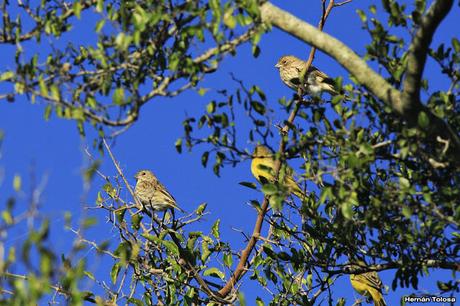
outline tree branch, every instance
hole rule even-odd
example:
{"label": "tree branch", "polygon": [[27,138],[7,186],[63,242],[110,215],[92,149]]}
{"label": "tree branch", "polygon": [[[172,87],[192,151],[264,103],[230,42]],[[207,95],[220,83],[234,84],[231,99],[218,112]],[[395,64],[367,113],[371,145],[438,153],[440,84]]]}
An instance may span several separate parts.
{"label": "tree branch", "polygon": [[[263,21],[271,24],[307,43],[312,45],[326,53],[336,60],[348,71],[354,76],[357,81],[369,90],[369,91],[379,99],[390,106],[396,114],[402,117],[412,126],[417,127],[419,116],[425,114],[429,121],[429,127],[423,130],[426,134],[426,139],[436,139],[437,135],[445,139],[450,139],[452,144],[449,149],[450,159],[457,167],[460,163],[460,160],[456,157],[460,156],[460,140],[456,132],[444,121],[436,116],[426,107],[419,101],[411,101],[411,104],[407,104],[407,101],[400,92],[393,87],[380,75],[370,68],[364,60],[346,45],[338,40],[327,34],[320,31],[311,25],[299,19],[293,15],[277,7],[269,2],[265,2],[260,8]],[[438,9],[429,10],[436,12],[444,10]],[[438,4],[442,8],[445,6]]]}
{"label": "tree branch", "polygon": [[395,89],[382,77],[370,68],[364,60],[352,50],[340,41],[327,34],[322,32],[313,26],[299,19],[295,16],[275,6],[268,1],[261,6],[261,12],[262,20],[271,24],[303,41],[316,47],[334,58],[358,80],[358,82],[364,86],[380,99],[391,104],[394,109],[398,110],[402,109],[401,105],[401,94]]}
{"label": "tree branch", "polygon": [[[269,207],[269,197],[265,196],[255,224],[253,232],[245,248],[241,254],[240,260],[234,272],[229,280],[221,290],[219,290],[219,294],[224,297],[228,295],[242,276],[246,273],[249,257],[256,244],[257,240],[259,240],[264,219]],[[298,99],[295,103],[294,107],[289,116],[285,125],[281,130],[281,134],[283,135],[287,134],[295,119],[300,108],[300,106],[303,101],[302,89],[299,85]],[[329,14],[334,6],[335,2],[334,0],[330,0],[327,10],[323,8],[323,13],[320,21],[318,27],[321,31]],[[285,137],[281,137],[278,152],[282,157],[286,150],[286,141]],[[276,159],[273,171],[275,175],[277,181],[282,163],[281,159]],[[310,51],[310,53],[306,68],[302,73],[305,74],[309,66],[312,64],[316,48],[313,47]]]}
{"label": "tree branch", "polygon": [[[327,270],[323,271],[330,275],[343,274],[358,274],[375,271],[376,272],[387,270],[396,269],[404,266],[403,262],[390,262],[390,263],[365,266],[349,265],[344,265],[335,270]],[[419,262],[418,261],[418,265],[423,266],[430,268],[437,268],[455,271],[460,271],[460,264],[457,262],[452,262],[437,260],[430,259]]]}
{"label": "tree branch", "polygon": [[420,99],[420,89],[422,76],[426,61],[429,46],[430,46],[433,36],[437,28],[445,17],[446,17],[453,5],[453,0],[436,0],[431,6],[421,21],[420,26],[413,39],[408,51],[406,77],[403,84],[403,92],[406,96],[403,98],[407,99],[407,104],[419,103]]}

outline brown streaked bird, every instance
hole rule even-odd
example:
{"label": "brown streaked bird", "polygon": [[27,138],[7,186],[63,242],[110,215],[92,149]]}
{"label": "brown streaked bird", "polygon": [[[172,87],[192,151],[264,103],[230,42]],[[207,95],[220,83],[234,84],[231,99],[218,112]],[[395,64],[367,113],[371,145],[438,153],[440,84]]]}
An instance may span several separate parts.
{"label": "brown streaked bird", "polygon": [[[358,293],[368,298],[372,298],[375,306],[386,306],[386,303],[383,297],[382,292],[383,285],[376,271],[371,271],[373,272],[368,272],[360,274],[351,274],[350,279],[352,286]],[[365,266],[365,263],[362,261],[358,261],[359,266]]]}
{"label": "brown streaked bird", "polygon": [[153,211],[161,211],[165,210],[169,208],[173,209],[177,209],[184,212],[177,204],[175,199],[159,181],[155,175],[149,170],[140,170],[135,176],[136,180],[137,180],[134,192],[137,197],[145,208],[145,209]]}
{"label": "brown streaked bird", "polygon": [[[312,65],[311,65],[306,73],[304,77],[302,88],[304,95],[307,94],[314,96],[318,96],[323,92],[327,92],[332,95],[337,95],[338,93],[335,88],[335,83],[333,79]],[[280,58],[275,66],[275,67],[279,69],[280,77],[284,84],[285,84],[292,89],[297,92],[300,81],[300,75],[302,71],[306,66],[306,62],[292,55],[287,55]]]}
{"label": "brown streaked bird", "polygon": [[[264,179],[269,182],[274,182],[274,173],[273,173],[275,165],[274,153],[271,152],[270,149],[265,146],[261,145],[257,145],[253,153],[253,157],[251,165],[251,171],[253,175],[259,182],[263,183]],[[306,198],[306,194],[300,187],[297,183],[292,176],[292,169],[287,167],[286,169],[286,173],[284,177],[284,183],[287,187],[291,193],[292,193],[302,200]]]}

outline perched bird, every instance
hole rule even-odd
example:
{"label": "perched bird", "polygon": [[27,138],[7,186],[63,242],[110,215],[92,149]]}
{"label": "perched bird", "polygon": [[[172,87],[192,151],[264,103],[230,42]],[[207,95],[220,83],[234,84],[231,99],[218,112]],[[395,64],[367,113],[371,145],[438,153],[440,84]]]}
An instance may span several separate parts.
{"label": "perched bird", "polygon": [[134,192],[136,196],[144,206],[146,209],[154,211],[161,211],[165,210],[169,208],[173,209],[174,208],[179,210],[183,212],[183,210],[179,208],[174,198],[159,181],[155,175],[151,171],[147,170],[140,170],[135,176],[136,180],[137,180]]}
{"label": "perched bird", "polygon": [[[311,65],[305,74],[302,86],[303,93],[315,96],[319,95],[323,92],[327,92],[332,95],[337,95],[338,93],[334,87],[336,82],[332,79],[312,65]],[[280,58],[275,66],[279,71],[281,80],[289,87],[297,92],[300,81],[300,74],[306,66],[306,62],[292,55],[287,55]]]}
{"label": "perched bird", "polygon": [[[382,292],[383,285],[377,273],[378,272],[373,271],[355,275],[356,274],[350,274],[350,280],[353,288],[360,294],[368,298],[372,298],[375,306],[386,306],[386,303],[383,297]],[[365,262],[359,261],[359,265],[364,266]]]}
{"label": "perched bird", "polygon": [[[274,178],[275,156],[270,150],[270,149],[262,145],[257,145],[253,153],[253,157],[251,165],[251,171],[253,175],[259,182],[264,183],[264,181],[273,182]],[[292,169],[286,168],[286,173],[284,177],[284,182],[290,191],[300,199],[305,199],[307,194],[301,189],[292,176]]]}

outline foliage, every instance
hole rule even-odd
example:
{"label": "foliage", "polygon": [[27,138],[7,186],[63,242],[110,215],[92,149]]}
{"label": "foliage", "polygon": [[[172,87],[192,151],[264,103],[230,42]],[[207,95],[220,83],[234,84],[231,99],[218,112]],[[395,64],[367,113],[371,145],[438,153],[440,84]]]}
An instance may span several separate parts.
{"label": "foliage", "polygon": [[[89,123],[102,132],[102,126],[122,127],[135,122],[143,105],[158,97],[172,97],[187,89],[196,87],[205,74],[215,71],[226,52],[235,52],[235,46],[252,38],[256,42],[261,30],[257,26],[258,15],[256,0],[234,2],[206,1],[75,1],[72,6],[65,2],[59,5],[45,1],[35,5],[19,3],[17,7],[7,1],[3,4],[4,18],[1,44],[17,44],[15,57],[16,69],[3,71],[0,80],[11,84],[7,97],[12,102],[17,95],[29,94],[32,101],[38,99],[47,103],[45,120],[54,113],[59,117],[76,120],[80,132],[84,134],[83,123]],[[87,25],[82,30],[86,31],[85,42],[63,42],[67,32],[78,30],[83,26],[74,20],[95,17],[88,14],[92,14],[99,19],[95,24]],[[49,55],[28,54],[24,44],[34,38]],[[17,20],[12,20],[10,12],[17,14]]]}

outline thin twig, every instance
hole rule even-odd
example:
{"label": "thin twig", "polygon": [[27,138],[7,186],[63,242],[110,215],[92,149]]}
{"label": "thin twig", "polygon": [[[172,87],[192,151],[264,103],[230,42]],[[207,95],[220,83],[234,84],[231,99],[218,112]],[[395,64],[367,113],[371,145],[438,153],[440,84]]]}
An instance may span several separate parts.
{"label": "thin twig", "polygon": [[[219,295],[224,297],[228,295],[234,288],[236,284],[247,271],[247,266],[249,257],[259,238],[265,216],[269,209],[269,197],[265,196],[263,201],[251,236],[245,248],[241,253],[240,260],[233,274],[221,290],[219,290]],[[299,85],[298,100],[295,101],[294,107],[289,116],[285,126],[280,130],[283,135],[287,134],[295,119],[300,108],[300,105],[303,100],[302,96],[302,87]],[[319,26],[321,31],[329,14],[333,7],[334,1],[331,0],[327,9],[323,13]],[[278,180],[279,175],[282,164],[281,159],[276,159],[273,170],[275,175],[275,180]],[[278,150],[279,156],[283,156],[286,148],[286,141],[285,137],[281,137]],[[312,62],[316,48],[312,48],[306,68],[308,69]]]}

